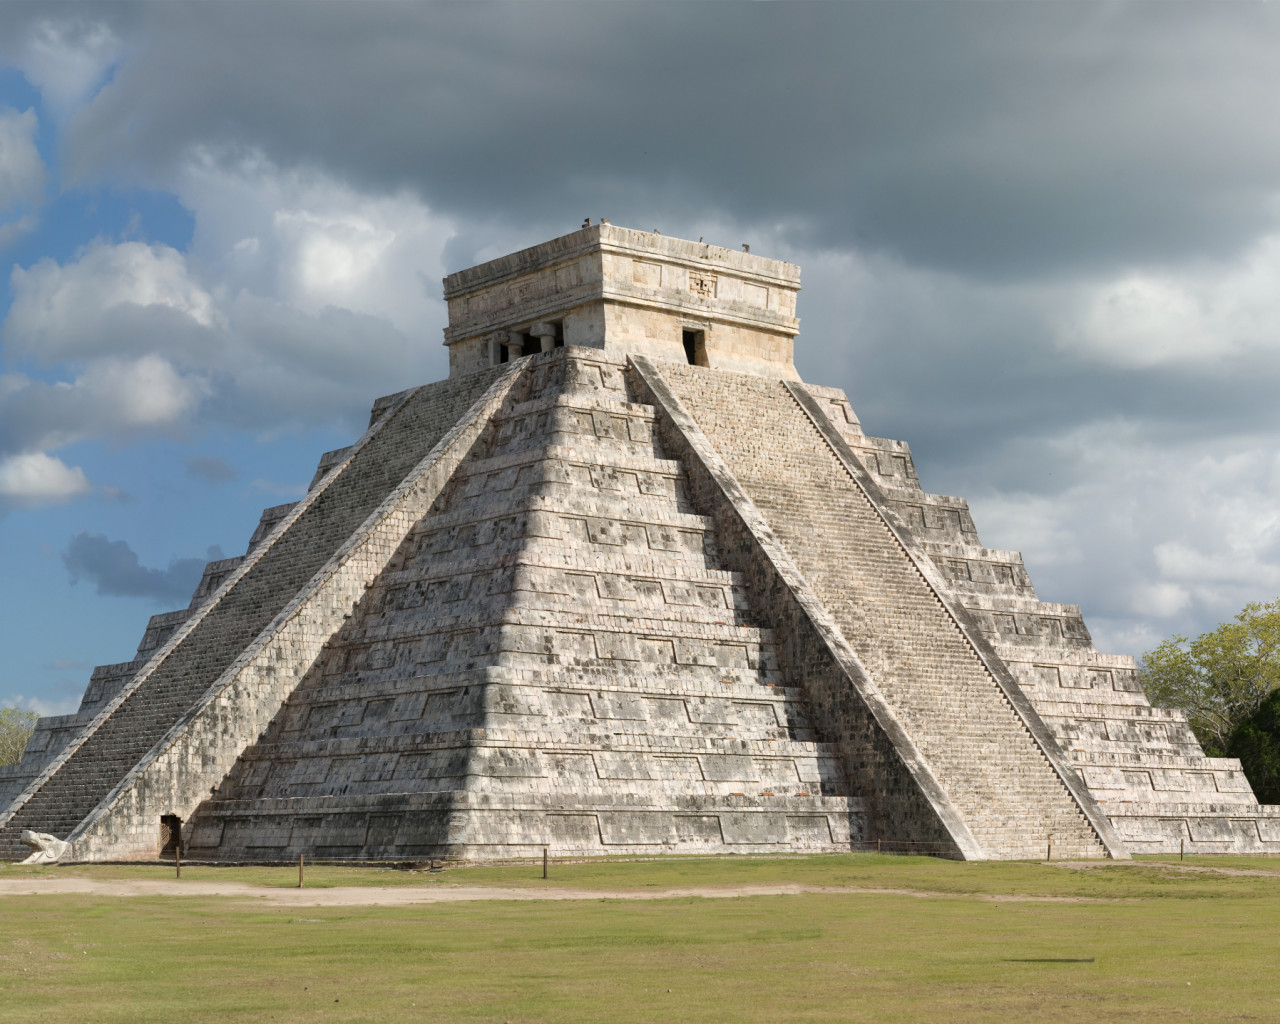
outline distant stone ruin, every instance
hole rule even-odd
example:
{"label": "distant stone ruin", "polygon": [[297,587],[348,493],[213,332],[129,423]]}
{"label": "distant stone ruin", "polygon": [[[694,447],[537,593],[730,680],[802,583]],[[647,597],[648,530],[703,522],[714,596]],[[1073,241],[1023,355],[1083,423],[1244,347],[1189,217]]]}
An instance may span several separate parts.
{"label": "distant stone ruin", "polygon": [[303,500],[266,510],[244,556],[210,563],[188,609],[153,616],[133,661],[96,669],[77,714],[42,720],[20,764],[0,771],[0,857],[21,858],[27,831],[66,840],[62,861],[152,859],[164,853],[205,860],[493,858],[580,855],[905,849],[966,858],[1122,857],[1134,852],[1280,852],[1280,808],[1259,806],[1236,760],[1206,758],[1181,713],[1149,706],[1130,658],[1096,652],[1077,606],[1039,602],[1018,553],[982,547],[964,499],[924,493],[905,443],[866,436],[842,391],[801,382],[792,361],[799,268],[747,253],[601,224],[447,277],[451,377],[376,401],[367,432],[352,447],[325,454]]}

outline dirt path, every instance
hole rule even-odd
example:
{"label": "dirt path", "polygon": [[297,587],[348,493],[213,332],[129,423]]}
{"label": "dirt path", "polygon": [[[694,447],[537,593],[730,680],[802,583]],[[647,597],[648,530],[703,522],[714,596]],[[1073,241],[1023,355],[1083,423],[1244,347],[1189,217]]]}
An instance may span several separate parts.
{"label": "dirt path", "polygon": [[791,884],[712,887],[648,888],[640,890],[586,889],[551,886],[544,888],[510,888],[445,884],[388,887],[362,886],[302,889],[255,886],[232,882],[165,880],[105,880],[77,877],[46,877],[0,879],[0,897],[24,895],[78,895],[102,897],[213,896],[297,906],[395,906],[453,902],[505,900],[524,901],[649,900],[692,898],[712,899],[811,894],[849,894],[909,896],[921,898],[973,898],[1001,902],[1098,902],[1092,898],[1019,895],[951,893],[889,888],[831,887]]}
{"label": "dirt path", "polygon": [[[1272,871],[1180,862],[1161,861],[1153,862],[1130,861],[1126,863],[1122,862],[1123,866],[1132,868],[1155,867],[1165,870],[1192,874],[1196,873],[1229,876],[1280,877],[1280,871]],[[1087,861],[1054,863],[1054,866],[1066,870],[1094,870],[1100,865],[1096,862]],[[1104,862],[1100,866],[1114,868],[1117,864]]]}

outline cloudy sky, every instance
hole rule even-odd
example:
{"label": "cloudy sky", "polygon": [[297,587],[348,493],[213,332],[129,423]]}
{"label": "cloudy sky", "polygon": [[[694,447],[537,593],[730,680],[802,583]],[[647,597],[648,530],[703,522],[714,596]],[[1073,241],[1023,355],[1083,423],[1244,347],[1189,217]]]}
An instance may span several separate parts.
{"label": "cloudy sky", "polygon": [[1280,587],[1280,4],[1241,4],[319,4],[93,5],[0,6],[0,616],[7,655],[0,669],[0,700],[48,712],[73,710],[93,664],[129,659],[149,614],[185,605],[204,560],[242,552],[262,507],[299,498],[320,454],[356,437],[374,397],[446,375],[440,278],[447,272],[575,229],[586,215],[789,259],[804,267],[797,362],[806,380],[845,387],[869,432],[910,441],[926,489],[969,497],[984,543],[1023,551],[1043,599],[1081,603],[1100,648],[1137,655],[1174,631],[1199,631]]}

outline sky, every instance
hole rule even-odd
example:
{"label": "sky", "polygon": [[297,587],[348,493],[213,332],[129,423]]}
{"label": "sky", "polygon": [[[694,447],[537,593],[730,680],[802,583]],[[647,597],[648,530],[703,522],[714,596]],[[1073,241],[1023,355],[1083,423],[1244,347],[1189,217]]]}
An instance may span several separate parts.
{"label": "sky", "polygon": [[1081,604],[1099,650],[1139,655],[1170,634],[1203,632],[1249,603],[1280,596],[1280,4],[1068,3],[114,4],[0,6],[0,631],[0,701],[52,714],[74,711],[93,665],[130,659],[149,615],[185,606],[205,560],[242,553],[262,508],[300,498],[321,454],[357,438],[375,397],[447,376],[442,275],[576,229],[587,216],[790,260],[802,266],[796,363],[806,381],[845,388],[868,433],[909,441],[925,489],[968,498],[985,545],[1022,551],[1041,599]]}

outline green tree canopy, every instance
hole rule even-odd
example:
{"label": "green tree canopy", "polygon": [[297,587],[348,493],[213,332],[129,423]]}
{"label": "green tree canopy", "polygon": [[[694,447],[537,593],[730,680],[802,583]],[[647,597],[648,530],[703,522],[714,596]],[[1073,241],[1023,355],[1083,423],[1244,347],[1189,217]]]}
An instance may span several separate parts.
{"label": "green tree canopy", "polygon": [[1227,755],[1240,759],[1245,773],[1259,801],[1265,804],[1280,803],[1280,689],[1272,691],[1263,701],[1257,711],[1242,722],[1233,733],[1227,746]]}
{"label": "green tree canopy", "polygon": [[0,708],[0,765],[15,764],[21,760],[24,749],[39,717],[37,713],[16,708]]}
{"label": "green tree canopy", "polygon": [[1183,710],[1207,754],[1218,756],[1225,755],[1233,731],[1258,710],[1267,696],[1280,685],[1280,600],[1249,604],[1231,620],[1193,639],[1176,634],[1145,654],[1141,661],[1142,682],[1152,705]]}

